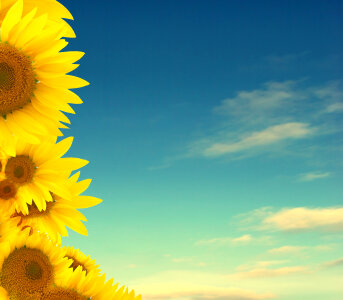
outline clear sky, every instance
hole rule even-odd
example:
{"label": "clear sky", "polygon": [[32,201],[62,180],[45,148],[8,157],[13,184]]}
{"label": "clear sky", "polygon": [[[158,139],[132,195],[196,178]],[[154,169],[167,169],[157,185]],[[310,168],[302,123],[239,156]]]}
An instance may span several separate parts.
{"label": "clear sky", "polygon": [[82,211],[87,217],[88,238],[70,231],[70,236],[63,239],[63,244],[74,246],[95,259],[109,276],[143,294],[145,300],[244,300],[267,299],[292,300],[340,300],[343,296],[343,139],[342,130],[343,108],[343,1],[264,1],[193,0],[181,1],[115,1],[63,0],[63,4],[71,11],[75,20],[71,22],[78,38],[71,40],[67,49],[87,52],[74,74],[90,81],[91,85],[76,91],[85,103],[73,106],[77,115],[69,115],[72,125],[63,133],[76,138],[68,155],[91,161],[81,172],[81,178],[93,178],[92,184],[85,194],[103,198],[103,204]]}

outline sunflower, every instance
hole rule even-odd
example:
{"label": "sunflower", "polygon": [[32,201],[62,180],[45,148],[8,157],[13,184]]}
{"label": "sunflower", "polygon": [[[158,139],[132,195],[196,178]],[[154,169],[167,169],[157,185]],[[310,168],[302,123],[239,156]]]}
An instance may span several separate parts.
{"label": "sunflower", "polygon": [[17,228],[17,224],[20,219],[18,218],[10,218],[9,214],[7,213],[3,213],[1,214],[0,215],[0,243],[6,241],[7,241],[13,238],[16,238],[16,233],[17,235],[21,228]]}
{"label": "sunflower", "polygon": [[[48,235],[51,240],[60,245],[61,243],[61,236],[68,236],[68,233],[65,227],[66,226],[79,233],[84,235],[88,235],[87,229],[81,221],[87,221],[84,215],[77,210],[80,208],[86,208],[94,206],[102,202],[102,200],[91,196],[79,196],[83,191],[87,189],[91,181],[90,179],[87,179],[77,182],[80,172],[77,172],[66,181],[65,187],[71,192],[71,196],[70,200],[65,199],[54,194],[51,194],[53,201],[46,203],[46,210],[39,210],[35,204],[28,205],[28,212],[27,214],[15,212],[12,216],[16,218],[18,226],[22,228],[26,226],[30,226],[35,230]],[[91,262],[87,263],[87,267],[91,267]]]}
{"label": "sunflower", "polygon": [[[54,297],[48,298],[48,292],[43,299],[50,300],[55,299],[53,300],[61,299],[64,293],[71,292],[76,293],[77,297],[73,298],[74,299],[111,300],[141,300],[141,296],[135,297],[135,291],[128,292],[128,289],[123,286],[118,289],[119,283],[113,285],[113,279],[109,280],[105,283],[106,273],[99,277],[93,272],[86,274],[80,265],[75,270],[69,269],[63,272],[63,276],[59,276],[55,281],[56,287],[50,290]],[[56,290],[56,288],[60,289]]]}
{"label": "sunflower", "polygon": [[58,280],[58,276],[63,276],[63,270],[67,270],[70,263],[68,259],[64,258],[59,247],[50,242],[47,238],[37,233],[29,235],[29,228],[18,234],[16,239],[0,244],[0,284],[6,291],[11,299],[39,299],[45,290],[53,286],[55,280]]}
{"label": "sunflower", "polygon": [[128,287],[123,286],[119,289],[119,282],[114,285],[113,284],[113,278],[109,280],[105,283],[105,278],[106,274],[101,275],[103,276],[98,277],[98,282],[97,284],[103,287],[100,289],[92,295],[92,300],[142,300],[142,296],[141,295],[135,296],[135,294],[134,290],[129,291]]}
{"label": "sunflower", "polygon": [[66,246],[68,247],[62,247],[62,251],[66,252],[65,253],[65,257],[66,257],[72,261],[72,265],[70,267],[74,270],[78,267],[80,266],[83,271],[85,271],[86,275],[88,275],[92,271],[95,275],[99,275],[101,270],[99,269],[99,265],[95,265],[95,260],[91,260],[90,256],[87,256],[78,249],[74,249],[73,247]]}
{"label": "sunflower", "polygon": [[6,290],[0,286],[0,299],[3,300],[9,300],[8,294]]}
{"label": "sunflower", "polygon": [[71,199],[72,193],[67,185],[67,179],[72,171],[81,168],[89,162],[78,158],[61,158],[68,150],[72,144],[73,138],[69,137],[56,144],[49,142],[43,142],[39,145],[32,145],[18,139],[15,146],[15,154],[2,161],[2,168],[5,178],[0,183],[0,209],[7,211],[12,211],[15,209],[18,213],[22,212],[27,215],[28,213],[28,208],[27,204],[31,205],[33,201],[39,211],[46,210],[46,202],[52,202],[53,200],[51,193],[69,200]]}
{"label": "sunflower", "polygon": [[[60,3],[54,0],[24,0],[24,14],[28,13],[33,9],[37,8],[37,15],[40,16],[48,12],[48,25],[53,26],[57,23],[63,24],[66,28],[65,37],[74,38],[75,34],[73,30],[67,22],[62,19],[63,18],[72,20],[73,18],[69,11]],[[0,0],[0,9],[1,7],[0,16],[0,26],[5,16],[9,9],[17,0]]]}
{"label": "sunflower", "polygon": [[[60,111],[75,113],[68,103],[82,103],[81,99],[68,89],[78,88],[89,84],[80,78],[66,74],[78,67],[73,63],[81,58],[84,53],[75,51],[67,52],[60,52],[68,43],[62,37],[65,32],[65,26],[58,23],[48,26],[48,14],[38,15],[36,7],[23,16],[23,0],[19,0],[10,7],[5,16],[1,25],[0,42],[0,115],[4,116],[0,120],[0,146],[8,151],[13,151],[12,141],[14,136],[25,140],[33,144],[38,144],[48,136],[63,136],[59,129],[68,127],[60,122],[70,123],[69,119]],[[45,0],[41,3],[46,3],[50,1]]]}
{"label": "sunflower", "polygon": [[97,285],[98,279],[97,275],[90,273],[87,277],[80,267],[79,267],[74,271],[70,268],[61,271],[64,276],[58,276],[55,281],[55,286],[51,288],[46,290],[42,298],[48,300],[68,299],[85,300],[90,299],[92,292],[99,290],[101,287]]}

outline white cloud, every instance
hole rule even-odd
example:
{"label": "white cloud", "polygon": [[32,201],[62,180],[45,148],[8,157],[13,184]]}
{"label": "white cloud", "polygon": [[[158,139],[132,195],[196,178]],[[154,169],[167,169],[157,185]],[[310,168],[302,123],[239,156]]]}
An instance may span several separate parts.
{"label": "white cloud", "polygon": [[326,108],[326,112],[328,113],[332,113],[339,112],[343,111],[343,103],[341,102],[335,102],[337,103],[333,103],[327,106],[329,107]]}
{"label": "white cloud", "polygon": [[295,90],[294,87],[298,81],[290,81],[278,82],[266,82],[263,88],[250,91],[239,91],[235,97],[226,99],[222,101],[221,105],[214,108],[215,113],[232,115],[245,119],[246,116],[255,117],[255,118],[250,121],[256,121],[256,117],[260,119],[261,117],[289,104],[290,100],[295,98],[299,99],[302,98],[301,93]]}
{"label": "white cloud", "polygon": [[310,270],[306,267],[302,266],[294,266],[290,267],[283,267],[275,269],[261,268],[252,269],[248,271],[240,272],[234,274],[229,276],[229,278],[236,278],[240,279],[255,278],[276,277],[285,276],[293,274],[301,273],[302,274],[309,271]]}
{"label": "white cloud", "polygon": [[265,268],[271,266],[283,264],[288,262],[288,260],[270,260],[266,261],[256,261],[240,265],[235,269],[238,271],[245,271],[253,269]]}
{"label": "white cloud", "polygon": [[238,244],[245,244],[250,242],[255,239],[249,234],[246,234],[236,238],[229,237],[215,238],[205,240],[201,240],[196,242],[195,245],[219,245]]}
{"label": "white cloud", "polygon": [[263,220],[263,224],[268,226],[269,228],[273,228],[285,231],[294,230],[324,229],[343,229],[343,208],[314,208],[299,207],[293,208],[283,209],[277,212],[270,215]]}
{"label": "white cloud", "polygon": [[327,251],[332,250],[332,247],[328,245],[308,246],[293,246],[285,245],[287,246],[283,246],[276,248],[275,248],[268,250],[268,253],[273,254],[289,255],[290,254],[299,254],[300,252],[307,251],[313,253],[313,251]]}
{"label": "white cloud", "polygon": [[269,253],[274,254],[285,254],[298,253],[303,250],[307,248],[303,246],[283,246],[281,247],[268,250]]}
{"label": "white cloud", "polygon": [[299,181],[312,181],[318,179],[326,178],[330,176],[332,174],[329,172],[309,172],[311,173],[301,174],[299,177]]}
{"label": "white cloud", "polygon": [[207,147],[203,152],[203,156],[219,156],[225,154],[237,152],[253,148],[272,144],[288,139],[296,139],[303,138],[309,135],[313,132],[313,129],[309,127],[309,124],[303,123],[291,122],[288,123],[272,126],[264,130],[250,133],[249,135],[243,138],[236,142],[215,143]]}
{"label": "white cloud", "polygon": [[237,238],[233,238],[232,241],[234,243],[244,243],[248,242],[252,240],[252,236],[250,234],[246,234],[242,236]]}

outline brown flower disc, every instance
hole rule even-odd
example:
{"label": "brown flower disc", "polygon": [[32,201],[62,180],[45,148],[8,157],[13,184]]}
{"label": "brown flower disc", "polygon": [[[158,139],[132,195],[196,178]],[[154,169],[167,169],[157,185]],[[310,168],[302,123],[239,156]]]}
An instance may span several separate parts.
{"label": "brown flower disc", "polygon": [[87,300],[90,299],[85,296],[81,295],[76,291],[71,289],[67,289],[59,287],[55,287],[57,288],[53,288],[46,291],[43,296],[42,299],[47,300]]}
{"label": "brown flower disc", "polygon": [[36,168],[35,164],[32,161],[28,156],[22,155],[20,155],[15,157],[11,157],[8,161],[5,168],[5,173],[7,178],[12,181],[20,185],[23,185],[31,182]]}
{"label": "brown flower disc", "polygon": [[44,290],[53,284],[53,268],[47,256],[43,252],[38,249],[34,249],[23,247],[12,251],[7,258],[3,262],[0,280],[0,285],[6,289],[11,299],[11,295],[20,299],[27,299],[34,294],[43,294]]}
{"label": "brown flower disc", "polygon": [[8,200],[16,195],[17,189],[14,183],[7,179],[0,182],[0,199]]}
{"label": "brown flower disc", "polygon": [[5,115],[25,106],[25,105],[31,101],[36,85],[35,74],[33,69],[31,60],[20,51],[7,43],[0,42],[0,114]]}

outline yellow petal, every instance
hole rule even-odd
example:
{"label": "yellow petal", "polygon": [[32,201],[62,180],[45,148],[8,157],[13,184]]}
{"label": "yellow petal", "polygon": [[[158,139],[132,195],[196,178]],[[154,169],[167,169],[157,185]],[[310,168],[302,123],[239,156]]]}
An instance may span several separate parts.
{"label": "yellow petal", "polygon": [[2,23],[1,28],[1,41],[4,42],[8,40],[8,37],[11,30],[21,19],[22,14],[23,10],[23,0],[18,0],[9,10],[6,15]]}
{"label": "yellow petal", "polygon": [[56,78],[50,79],[52,78],[45,78],[41,80],[45,85],[58,88],[70,89],[83,87],[90,84],[88,82],[78,77],[70,75],[64,75],[64,76]]}
{"label": "yellow petal", "polygon": [[67,157],[69,158],[63,158],[52,160],[47,161],[47,162],[40,166],[41,168],[60,171],[71,171],[79,169],[83,167],[89,163],[88,161],[83,159],[77,158],[71,158]]}
{"label": "yellow petal", "polygon": [[75,209],[66,207],[67,206],[59,206],[54,209],[54,211],[67,217],[78,220],[87,221],[86,217],[80,212]]}
{"label": "yellow petal", "polygon": [[77,197],[73,197],[71,203],[70,201],[70,205],[76,208],[82,209],[83,208],[87,208],[95,206],[102,202],[102,200],[98,198],[90,196],[75,196]]}
{"label": "yellow petal", "polygon": [[45,135],[48,133],[47,129],[25,112],[25,110],[18,110],[14,112],[12,116],[13,116],[14,121],[18,123],[19,124],[24,124],[27,126],[29,126],[30,130],[35,132],[36,133]]}
{"label": "yellow petal", "polygon": [[72,188],[72,192],[74,195],[78,195],[85,191],[89,186],[92,180],[90,179],[86,179],[81,181],[80,181],[73,185]]}
{"label": "yellow petal", "polygon": [[34,37],[39,36],[43,29],[47,21],[47,14],[46,14],[34,19],[33,19],[23,31],[19,33],[18,39],[17,40],[15,44],[18,48],[22,48],[25,44],[32,40]]}
{"label": "yellow petal", "polygon": [[70,227],[73,230],[83,235],[88,236],[88,234],[87,230],[85,226],[81,221],[69,218],[63,215],[59,215],[60,219],[61,219],[65,222],[66,226]]}
{"label": "yellow petal", "polygon": [[40,141],[37,136],[34,135],[28,132],[22,127],[20,126],[27,126],[27,124],[23,124],[19,125],[18,122],[17,124],[10,113],[8,116],[7,114],[7,123],[8,127],[12,132],[16,132],[18,136],[18,137],[22,138],[30,143],[34,144],[38,144]]}
{"label": "yellow petal", "polygon": [[57,63],[53,64],[49,64],[43,65],[35,70],[36,73],[39,78],[48,77],[59,77],[70,72],[71,72],[76,69],[79,65],[77,64],[64,64]]}
{"label": "yellow petal", "polygon": [[8,42],[13,45],[15,44],[19,35],[23,30],[31,21],[35,15],[37,11],[37,8],[34,8],[33,10],[23,17],[21,21],[17,24],[16,24],[14,28],[12,29],[11,34],[8,38]]}
{"label": "yellow petal", "polygon": [[[55,53],[55,49],[51,49],[51,51],[49,52],[45,52],[41,55],[37,55],[35,59],[36,59],[35,63],[36,63],[38,67],[45,64],[58,63],[74,63],[83,57],[84,53],[84,52],[75,51],[63,52],[57,54]],[[50,55],[55,55],[53,56]]]}

